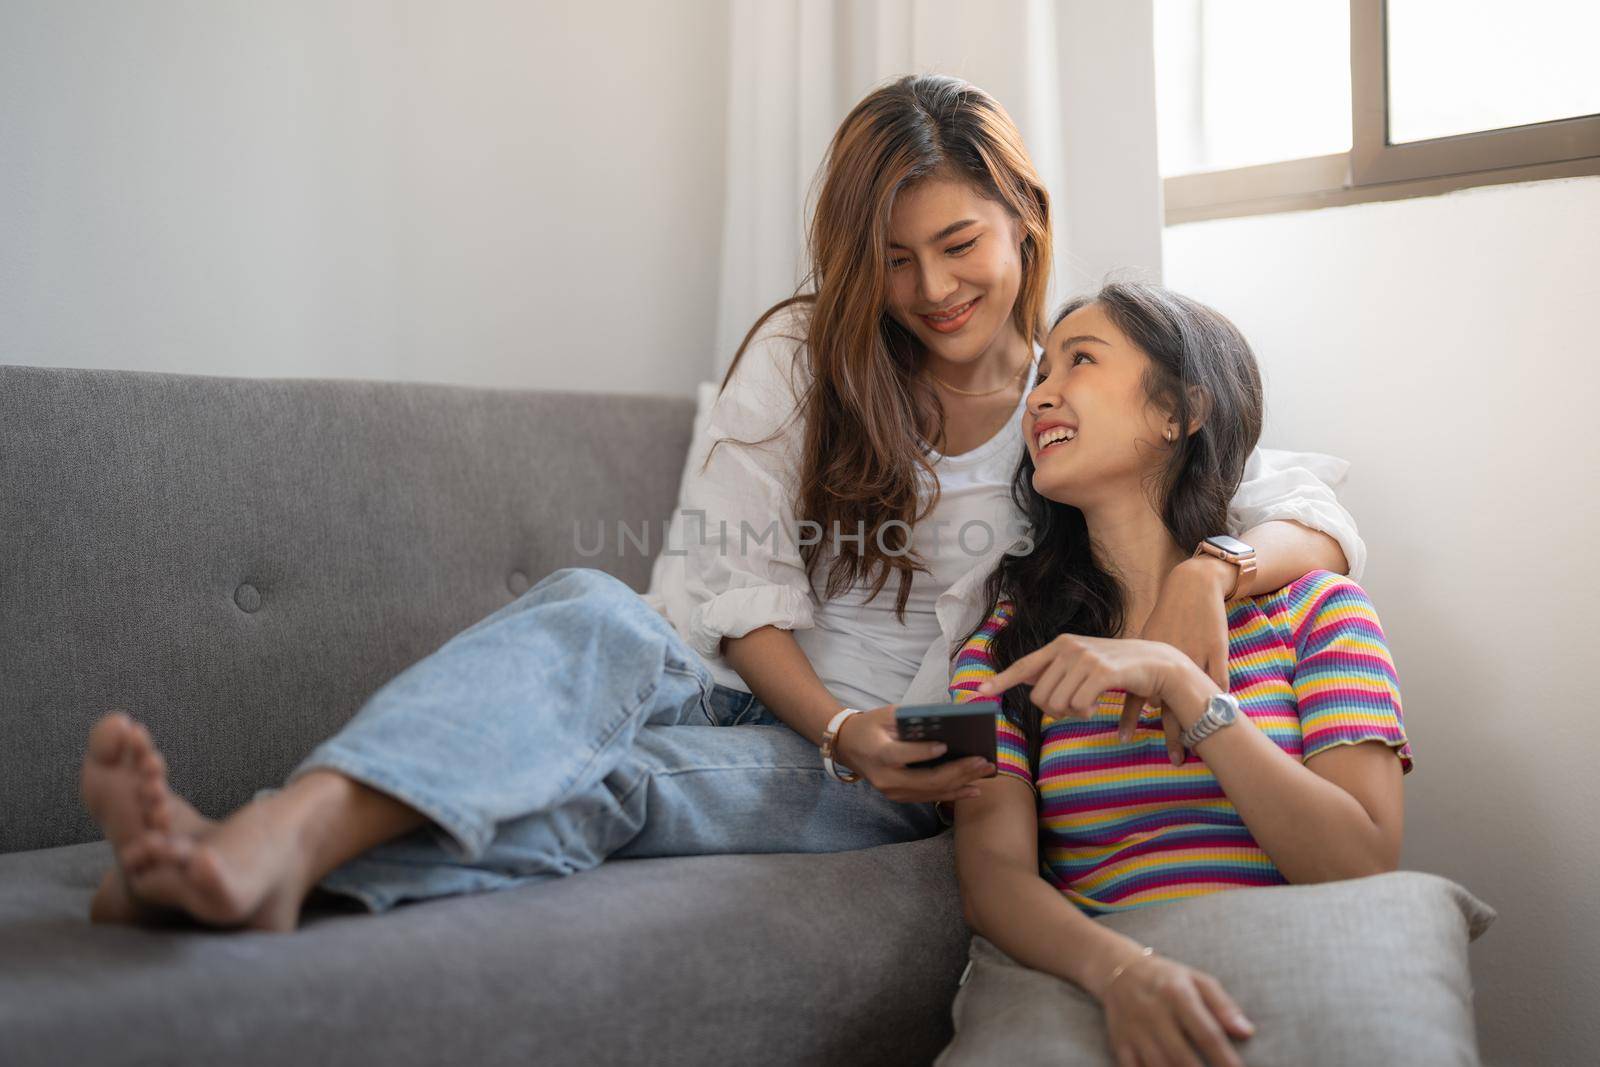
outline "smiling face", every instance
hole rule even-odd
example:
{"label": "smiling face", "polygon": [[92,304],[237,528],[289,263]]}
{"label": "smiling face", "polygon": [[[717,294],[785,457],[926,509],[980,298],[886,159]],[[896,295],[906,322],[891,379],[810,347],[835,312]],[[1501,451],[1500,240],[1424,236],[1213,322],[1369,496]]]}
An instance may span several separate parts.
{"label": "smiling face", "polygon": [[1089,304],[1067,315],[1048,335],[1035,386],[1028,398],[1022,429],[1034,465],[1033,488],[1050,500],[1086,509],[1106,504],[1122,494],[1142,492],[1165,462],[1171,446],[1162,433],[1175,430],[1164,412],[1151,402],[1145,389],[1151,358],[1128,339],[1099,304]]}
{"label": "smiling face", "polygon": [[1013,334],[1012,315],[1021,283],[1022,265],[1019,228],[1003,204],[981,196],[969,182],[933,175],[909,186],[898,194],[891,212],[888,272],[890,316],[917,337],[931,354],[952,362],[967,363],[1010,341]]}

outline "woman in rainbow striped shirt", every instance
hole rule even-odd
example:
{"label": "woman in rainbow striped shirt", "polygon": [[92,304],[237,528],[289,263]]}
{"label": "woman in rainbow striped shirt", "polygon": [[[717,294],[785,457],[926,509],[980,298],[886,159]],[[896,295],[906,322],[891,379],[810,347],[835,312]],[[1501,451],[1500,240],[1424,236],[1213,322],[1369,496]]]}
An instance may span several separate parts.
{"label": "woman in rainbow striped shirt", "polygon": [[[975,931],[1017,962],[1075,983],[1100,1002],[1118,1064],[1241,1063],[1229,1039],[1246,1039],[1254,1028],[1214,978],[1092,921],[1091,917],[1239,887],[1349,879],[1396,868],[1402,833],[1402,774],[1412,768],[1395,673],[1374,608],[1358,584],[1323,570],[1304,575],[1241,572],[1228,606],[1226,688],[1170,645],[1139,639],[1166,574],[1218,529],[1262,423],[1262,390],[1253,355],[1234,325],[1213,310],[1158,287],[1114,283],[1056,316],[1022,420],[1027,449],[1013,491],[1033,524],[1029,551],[1006,556],[987,581],[992,610],[956,656],[951,692],[954,700],[997,702],[997,773],[954,804],[958,872],[967,919]],[[1164,729],[1182,730],[1183,747],[1166,745]]]}

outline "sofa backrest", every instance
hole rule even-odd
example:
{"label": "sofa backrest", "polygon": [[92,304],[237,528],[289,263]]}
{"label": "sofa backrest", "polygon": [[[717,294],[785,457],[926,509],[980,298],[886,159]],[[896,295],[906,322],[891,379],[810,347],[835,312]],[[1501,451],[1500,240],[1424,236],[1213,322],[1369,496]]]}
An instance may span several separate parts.
{"label": "sofa backrest", "polygon": [[[99,837],[77,798],[78,771],[90,725],[108,709],[122,708],[147,724],[168,757],[174,786],[208,815],[222,815],[283,776],[385,681],[559,566],[599,566],[642,591],[676,494],[694,417],[691,400],[337,380],[249,379],[133,372],[0,366],[0,852],[68,844]],[[649,532],[648,553],[617,533],[618,521]]]}

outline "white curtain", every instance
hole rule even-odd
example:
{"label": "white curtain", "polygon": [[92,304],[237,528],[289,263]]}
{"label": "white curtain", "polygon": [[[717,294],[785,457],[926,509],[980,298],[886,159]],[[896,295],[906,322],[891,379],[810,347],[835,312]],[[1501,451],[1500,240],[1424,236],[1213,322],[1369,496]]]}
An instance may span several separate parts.
{"label": "white curtain", "polygon": [[1159,280],[1162,205],[1156,159],[1151,0],[993,0],[981,4],[956,0],[730,0],[730,46],[726,184],[714,374],[719,379],[745,333],[761,310],[794,291],[802,273],[804,230],[815,176],[828,140],[850,107],[875,85],[905,73],[937,72],[963,77],[996,96],[1017,123],[1053,199],[1056,255],[1053,301],[1096,284],[1109,270],[1128,270],[1148,280]]}

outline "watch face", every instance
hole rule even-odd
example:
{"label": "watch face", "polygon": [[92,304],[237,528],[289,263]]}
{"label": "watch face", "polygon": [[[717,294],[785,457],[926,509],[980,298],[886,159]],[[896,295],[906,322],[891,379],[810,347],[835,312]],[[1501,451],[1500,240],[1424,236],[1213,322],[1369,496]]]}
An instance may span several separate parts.
{"label": "watch face", "polygon": [[1221,725],[1228,725],[1234,722],[1238,714],[1238,709],[1234,700],[1228,698],[1223,694],[1218,694],[1212,698],[1208,709]]}
{"label": "watch face", "polygon": [[1205,538],[1206,542],[1232,555],[1240,555],[1253,554],[1254,550],[1251,546],[1236,538],[1226,535],[1216,535]]}

